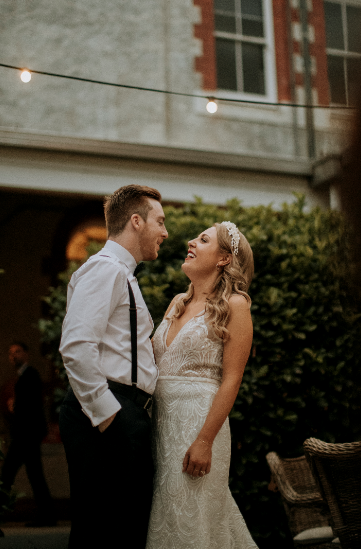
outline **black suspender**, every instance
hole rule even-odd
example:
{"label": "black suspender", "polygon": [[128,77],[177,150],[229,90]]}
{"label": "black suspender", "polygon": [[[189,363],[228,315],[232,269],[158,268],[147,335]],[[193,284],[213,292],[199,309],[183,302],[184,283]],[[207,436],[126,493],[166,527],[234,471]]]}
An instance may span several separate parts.
{"label": "black suspender", "polygon": [[130,305],[129,310],[131,334],[131,354],[132,358],[131,379],[131,386],[110,380],[107,380],[110,390],[132,400],[138,406],[139,406],[145,410],[149,409],[152,403],[152,395],[137,387],[137,315],[135,299],[129,280],[127,281]]}
{"label": "black suspender", "polygon": [[132,366],[132,373],[131,377],[132,385],[137,387],[137,312],[134,294],[128,279],[127,282],[130,302],[129,313],[130,317],[131,339],[131,344]]}
{"label": "black suspender", "polygon": [[[137,312],[134,294],[128,279],[127,281],[130,303],[129,312],[130,318],[131,340],[132,369],[131,374],[131,378],[132,386],[137,387]],[[143,265],[141,262],[138,266]],[[109,257],[104,254],[101,254],[107,257]]]}

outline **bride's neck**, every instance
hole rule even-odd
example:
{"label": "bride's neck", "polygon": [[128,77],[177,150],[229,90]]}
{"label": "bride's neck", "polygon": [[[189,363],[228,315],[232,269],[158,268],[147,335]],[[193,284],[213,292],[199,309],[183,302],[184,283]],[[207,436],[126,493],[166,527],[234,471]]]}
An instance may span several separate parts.
{"label": "bride's neck", "polygon": [[193,289],[192,302],[193,304],[200,303],[205,303],[207,298],[210,296],[213,286],[213,284],[208,284],[210,285],[200,283],[196,284],[193,281]]}

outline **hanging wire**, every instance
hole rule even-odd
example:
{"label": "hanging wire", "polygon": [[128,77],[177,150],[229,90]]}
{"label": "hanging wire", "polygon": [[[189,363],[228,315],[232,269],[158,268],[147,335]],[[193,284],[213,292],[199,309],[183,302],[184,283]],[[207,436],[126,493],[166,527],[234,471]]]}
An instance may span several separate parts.
{"label": "hanging wire", "polygon": [[319,105],[310,105],[293,103],[258,101],[243,99],[235,99],[224,97],[220,97],[213,95],[207,95],[173,91],[117,83],[74,76],[42,71],[0,63],[0,67],[22,71],[26,70],[33,74],[37,74],[76,81],[90,83],[127,89],[138,90],[177,96],[197,98],[203,98],[208,100],[224,102],[257,105],[280,106],[284,106],[302,108],[311,108],[315,109],[319,108],[326,109],[341,109],[352,110],[357,108],[351,106]]}

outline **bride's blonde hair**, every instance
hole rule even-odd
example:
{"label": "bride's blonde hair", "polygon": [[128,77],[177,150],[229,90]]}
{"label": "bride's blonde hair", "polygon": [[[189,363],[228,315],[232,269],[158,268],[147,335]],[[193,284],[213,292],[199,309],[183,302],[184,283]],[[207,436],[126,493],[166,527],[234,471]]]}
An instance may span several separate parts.
{"label": "bride's blonde hair", "polygon": [[[220,252],[226,254],[231,254],[231,260],[229,264],[221,267],[214,285],[211,295],[206,301],[206,308],[207,322],[213,329],[216,335],[225,341],[229,338],[229,333],[226,327],[228,323],[230,314],[229,299],[233,294],[238,294],[242,295],[251,303],[250,297],[246,294],[251,283],[254,272],[254,266],[252,249],[244,235],[238,230],[240,238],[238,246],[238,253],[236,256],[232,249],[232,238],[229,234],[225,225],[215,223],[217,234],[217,238]],[[186,305],[192,300],[194,288],[192,282],[188,288],[187,292],[178,299],[175,306],[175,313],[169,318],[178,318],[182,316],[185,310]]]}

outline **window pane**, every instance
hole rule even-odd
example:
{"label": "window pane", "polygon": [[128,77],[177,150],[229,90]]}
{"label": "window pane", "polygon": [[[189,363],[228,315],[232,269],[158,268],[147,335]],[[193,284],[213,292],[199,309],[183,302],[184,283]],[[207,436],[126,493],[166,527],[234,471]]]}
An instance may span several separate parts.
{"label": "window pane", "polygon": [[344,49],[344,42],[342,22],[341,5],[330,2],[324,2],[325,15],[326,29],[326,44],[328,48],[340,49]]}
{"label": "window pane", "polygon": [[233,90],[236,91],[237,89],[236,66],[235,53],[235,42],[230,40],[216,39],[216,51],[217,73],[217,89]]}
{"label": "window pane", "polygon": [[345,76],[344,71],[344,57],[328,56],[328,75],[330,90],[331,102],[339,104],[346,104]]}
{"label": "window pane", "polygon": [[348,50],[354,52],[361,53],[361,8],[351,6],[347,6],[347,20],[348,42]]}
{"label": "window pane", "polygon": [[263,59],[263,46],[252,44],[242,43],[242,61],[244,92],[260,94],[265,94],[264,66]]}
{"label": "window pane", "polygon": [[235,5],[234,0],[214,0],[214,8],[215,10],[219,10],[226,11],[234,13],[235,11]]}
{"label": "window pane", "polygon": [[262,37],[264,36],[263,27],[263,22],[258,20],[242,18],[242,31],[243,35],[249,36]]}
{"label": "window pane", "polygon": [[359,100],[360,90],[359,86],[360,82],[361,66],[361,58],[357,59],[347,59],[347,70],[348,92],[348,105],[354,106],[358,104]]}
{"label": "window pane", "polygon": [[262,6],[262,0],[241,0],[241,9],[242,15],[250,15],[262,17],[263,13]]}
{"label": "window pane", "polygon": [[236,22],[235,17],[230,17],[223,15],[222,15],[215,13],[215,30],[220,31],[234,33],[236,32]]}

